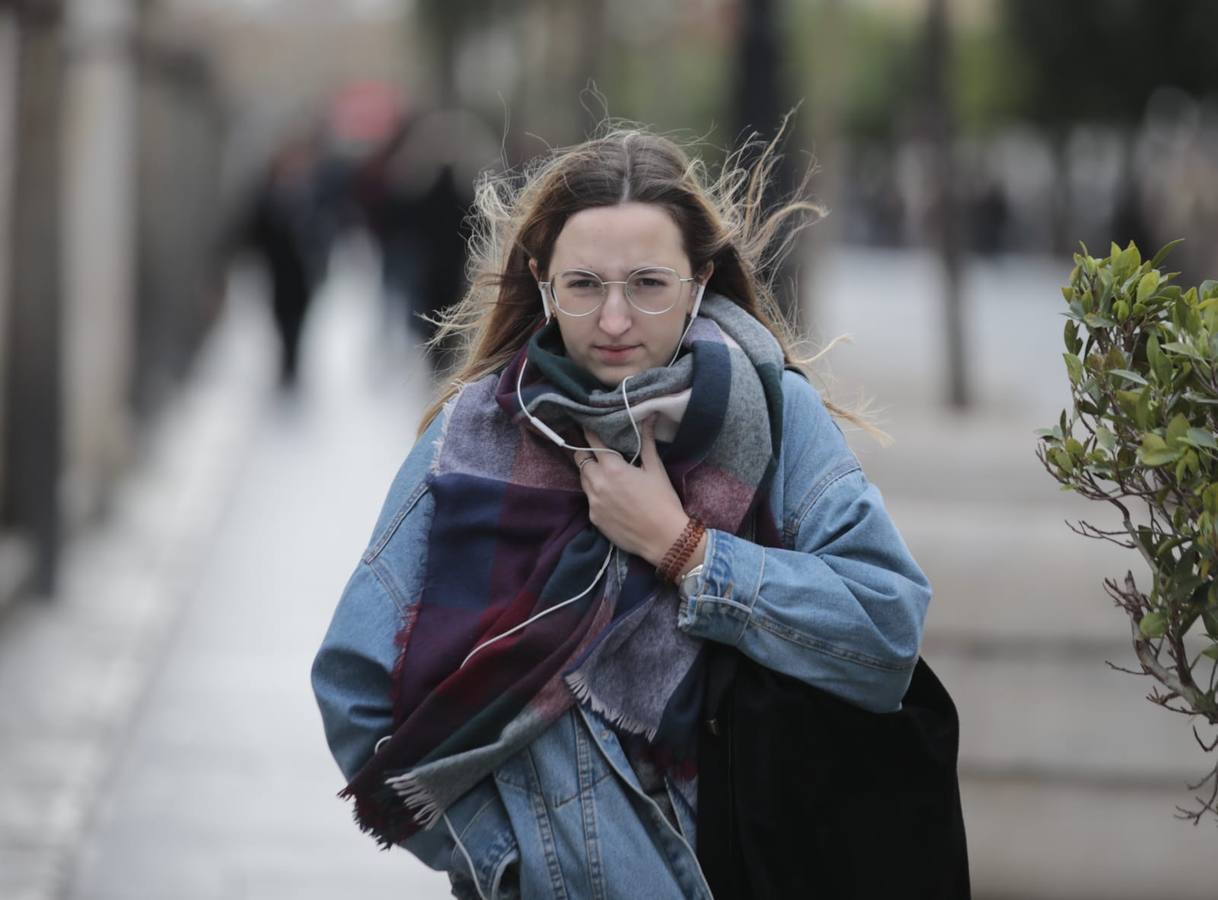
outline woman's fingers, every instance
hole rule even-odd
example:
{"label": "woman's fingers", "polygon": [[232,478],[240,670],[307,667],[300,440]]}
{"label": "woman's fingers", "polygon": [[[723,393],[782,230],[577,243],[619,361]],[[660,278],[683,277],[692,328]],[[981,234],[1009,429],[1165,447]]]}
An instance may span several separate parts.
{"label": "woman's fingers", "polygon": [[588,447],[593,448],[598,451],[592,454],[596,463],[611,463],[620,457],[615,451],[611,451],[595,432],[588,429],[584,429],[584,434]]}

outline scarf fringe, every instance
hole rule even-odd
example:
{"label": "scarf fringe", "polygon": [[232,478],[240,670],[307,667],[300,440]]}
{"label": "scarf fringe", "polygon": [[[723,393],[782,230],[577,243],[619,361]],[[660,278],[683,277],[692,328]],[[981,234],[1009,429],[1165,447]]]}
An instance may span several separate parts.
{"label": "scarf fringe", "polygon": [[632,733],[643,735],[649,743],[654,741],[658,728],[650,727],[626,714],[614,711],[597,698],[581,672],[571,672],[563,678],[579,702],[587,704],[593,712],[603,717],[613,726]]}
{"label": "scarf fringe", "polygon": [[441,817],[443,810],[430,789],[420,782],[416,773],[411,772],[398,776],[387,778],[385,782],[402,800],[404,804],[411,812],[414,819],[424,830],[428,829]]}

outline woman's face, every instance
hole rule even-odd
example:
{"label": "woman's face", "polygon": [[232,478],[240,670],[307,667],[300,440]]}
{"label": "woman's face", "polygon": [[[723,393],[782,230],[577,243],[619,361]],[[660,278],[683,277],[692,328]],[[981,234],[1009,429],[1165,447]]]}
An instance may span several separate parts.
{"label": "woman's face", "polygon": [[[682,277],[693,275],[677,224],[661,206],[630,201],[614,206],[589,208],[570,216],[555,243],[547,276],[552,279],[569,269],[595,273],[604,281],[625,281],[631,273],[646,267],[669,267]],[[623,284],[608,285],[604,301],[596,311],[581,317],[572,317],[552,307],[568,357],[608,387],[615,387],[626,377],[654,367],[667,365],[677,348],[697,291],[697,283],[682,283],[678,302],[671,310],[654,316],[640,312],[628,303]],[[543,281],[534,260],[529,263],[534,276]]]}

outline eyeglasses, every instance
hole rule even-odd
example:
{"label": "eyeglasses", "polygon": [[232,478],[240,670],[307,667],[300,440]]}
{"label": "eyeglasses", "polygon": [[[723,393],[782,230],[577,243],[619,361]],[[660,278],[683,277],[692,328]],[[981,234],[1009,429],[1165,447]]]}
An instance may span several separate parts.
{"label": "eyeglasses", "polygon": [[698,280],[691,276],[681,276],[673,269],[666,267],[648,267],[634,271],[623,281],[606,281],[593,272],[581,270],[565,270],[548,282],[539,282],[542,289],[547,290],[556,308],[564,314],[573,317],[587,316],[597,311],[606,299],[609,285],[620,284],[624,286],[626,299],[635,310],[647,315],[660,315],[672,309],[681,298],[683,285]]}

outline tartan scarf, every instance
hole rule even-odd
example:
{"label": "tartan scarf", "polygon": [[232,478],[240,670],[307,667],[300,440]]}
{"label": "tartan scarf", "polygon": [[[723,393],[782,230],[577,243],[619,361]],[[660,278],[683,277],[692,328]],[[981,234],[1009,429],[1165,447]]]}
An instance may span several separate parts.
{"label": "tartan scarf", "polygon": [[[449,805],[531,742],[578,701],[618,728],[644,737],[658,758],[691,772],[702,696],[702,642],[677,629],[678,594],[646,561],[618,550],[591,524],[572,451],[556,446],[524,418],[519,403],[574,445],[583,447],[585,427],[630,460],[639,447],[633,421],[655,414],[660,456],[685,509],[709,527],[735,534],[754,522],[759,540],[776,546],[778,533],[765,500],[781,446],[783,354],[770,331],[723,296],[710,295],[683,340],[683,353],[671,366],[650,369],[627,379],[628,414],[620,388],[607,389],[565,356],[556,322],[539,330],[502,372],[464,386],[450,402],[428,482],[434,501],[423,588],[396,638],[401,652],[393,675],[395,730],[340,795],[354,798],[357,823],[387,847],[433,825]],[[474,648],[550,608],[547,615],[468,656]],[[516,380],[528,362],[519,397]]]}

